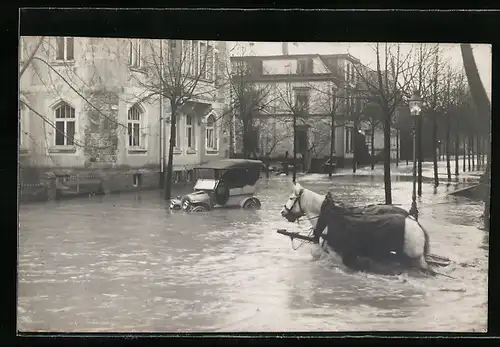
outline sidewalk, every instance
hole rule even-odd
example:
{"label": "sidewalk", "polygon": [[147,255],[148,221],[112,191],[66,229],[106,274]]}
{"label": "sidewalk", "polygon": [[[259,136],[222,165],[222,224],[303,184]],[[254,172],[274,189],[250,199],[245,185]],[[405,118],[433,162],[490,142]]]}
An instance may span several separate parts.
{"label": "sidewalk", "polygon": [[[391,175],[406,176],[411,176],[413,173],[413,163],[409,161],[407,166],[405,161],[401,161],[397,167],[395,163],[391,163]],[[467,171],[468,167],[466,164],[466,171],[463,173],[462,162],[462,158],[459,158],[459,174],[458,178],[473,181],[478,181],[484,172],[484,168],[478,170],[476,166],[475,171]],[[384,175],[383,164],[377,164],[372,171],[370,166],[367,166],[357,169],[355,175]],[[422,163],[422,177],[430,179],[434,178],[433,161],[426,161]],[[447,173],[446,160],[438,161],[438,176],[440,180],[447,180]],[[352,168],[343,168],[336,170],[335,175],[353,175]],[[450,162],[450,166],[452,178],[455,179],[455,157]]]}

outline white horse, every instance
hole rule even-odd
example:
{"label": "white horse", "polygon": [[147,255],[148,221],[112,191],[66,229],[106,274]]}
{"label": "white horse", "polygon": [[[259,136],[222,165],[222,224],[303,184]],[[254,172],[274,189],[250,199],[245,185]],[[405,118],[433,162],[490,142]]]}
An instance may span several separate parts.
{"label": "white horse", "polygon": [[[322,205],[325,199],[325,195],[318,194],[308,189],[303,188],[299,183],[293,183],[293,192],[281,211],[281,215],[291,223],[306,215],[313,228],[316,226],[316,221],[320,213]],[[423,270],[432,270],[426,261],[425,257],[429,252],[429,241],[427,233],[421,226],[411,215],[405,218],[404,231],[404,237],[403,252],[411,259],[414,266]]]}

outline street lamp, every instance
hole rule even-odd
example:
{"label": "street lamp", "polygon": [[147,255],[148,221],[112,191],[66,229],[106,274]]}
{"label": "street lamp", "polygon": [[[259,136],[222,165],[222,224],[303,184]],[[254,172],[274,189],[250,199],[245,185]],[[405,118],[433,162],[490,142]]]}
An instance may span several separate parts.
{"label": "street lamp", "polygon": [[412,134],[413,136],[413,179],[412,202],[411,207],[409,213],[417,219],[418,219],[418,211],[416,203],[416,182],[417,178],[416,155],[416,128],[417,120],[421,114],[422,110],[422,100],[420,96],[420,92],[416,89],[409,101],[410,114],[413,118]]}

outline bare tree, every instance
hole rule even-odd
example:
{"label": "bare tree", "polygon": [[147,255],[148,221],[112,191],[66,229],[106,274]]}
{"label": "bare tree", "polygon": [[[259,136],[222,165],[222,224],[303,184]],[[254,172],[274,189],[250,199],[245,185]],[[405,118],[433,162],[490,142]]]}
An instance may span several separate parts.
{"label": "bare tree", "polygon": [[[241,60],[235,59],[232,64],[228,64],[221,68],[224,72],[224,77],[229,86],[231,97],[231,105],[228,111],[234,116],[232,120],[236,122],[235,127],[238,134],[242,141],[242,150],[244,158],[257,157],[259,150],[258,135],[262,135],[267,139],[265,143],[271,143],[271,137],[263,133],[273,130],[274,115],[272,111],[272,105],[276,99],[274,91],[275,87],[273,84],[259,83],[253,78],[262,72],[262,65],[253,63],[253,61]],[[245,56],[245,48],[241,45],[234,45],[233,50],[240,49],[240,54]],[[268,125],[263,119],[270,120],[273,119]],[[272,147],[274,148],[277,144],[276,142]]]}
{"label": "bare tree", "polygon": [[394,119],[396,108],[404,99],[408,92],[408,88],[415,77],[416,65],[412,59],[412,50],[405,54],[401,52],[400,44],[393,44],[385,43],[382,53],[378,42],[375,47],[376,61],[376,71],[367,71],[359,66],[355,66],[356,72],[360,79],[366,86],[366,90],[364,94],[369,97],[376,96],[375,100],[380,106],[383,116],[384,148],[384,170],[385,204],[392,204],[391,182],[390,173],[391,151],[391,127]]}
{"label": "bare tree", "polygon": [[[330,143],[329,154],[329,169],[328,174],[331,179],[333,172],[334,155],[336,151],[335,146],[335,133],[337,127],[345,125],[345,115],[340,118],[337,114],[341,106],[345,108],[346,104],[345,99],[341,94],[341,92],[338,87],[339,81],[333,76],[332,80],[324,84],[322,88],[313,83],[309,83],[308,86],[317,93],[317,98],[314,100],[316,104],[318,112],[324,114],[324,117],[316,125],[321,124],[321,129],[315,128],[315,136],[321,138],[324,142],[321,143]],[[324,127],[326,127],[330,130],[328,139],[325,138],[324,133]],[[322,152],[318,149],[315,149],[317,153]]]}
{"label": "bare tree", "polygon": [[177,121],[182,108],[189,102],[197,102],[202,101],[208,105],[217,100],[217,91],[220,86],[215,83],[216,66],[217,54],[216,48],[208,41],[200,42],[199,46],[190,44],[189,41],[173,40],[144,40],[144,46],[130,48],[135,49],[145,49],[144,54],[140,57],[142,66],[141,67],[145,74],[139,76],[134,74],[134,81],[145,91],[140,100],[146,100],[160,97],[168,103],[171,112],[170,123],[170,136],[164,197],[168,201],[171,197],[171,192],[173,169],[173,155],[177,134]]}
{"label": "bare tree", "polygon": [[[310,102],[310,97],[311,87],[306,83],[300,83],[294,84],[289,80],[282,86],[277,86],[276,91],[279,112],[287,115],[291,115],[292,119],[293,139],[293,181],[296,181],[296,172],[298,148],[297,145],[297,127],[300,125],[308,126],[308,121]],[[314,147],[314,142],[311,148],[306,143],[307,148],[302,155],[303,162],[306,164]],[[307,159],[303,157],[307,155]]]}

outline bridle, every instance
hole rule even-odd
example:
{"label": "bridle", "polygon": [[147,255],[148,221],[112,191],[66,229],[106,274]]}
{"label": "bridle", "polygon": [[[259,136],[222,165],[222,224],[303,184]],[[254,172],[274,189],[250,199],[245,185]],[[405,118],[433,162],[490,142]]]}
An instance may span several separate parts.
{"label": "bridle", "polygon": [[[301,200],[301,199],[303,191],[302,189],[298,195],[295,195],[295,199],[293,203],[290,208],[288,208],[285,203],[284,208],[287,212],[287,214],[291,215],[295,217],[295,219],[298,219],[306,214],[304,210],[302,209]],[[299,212],[300,210],[299,214],[293,212],[294,207],[298,202]]]}

